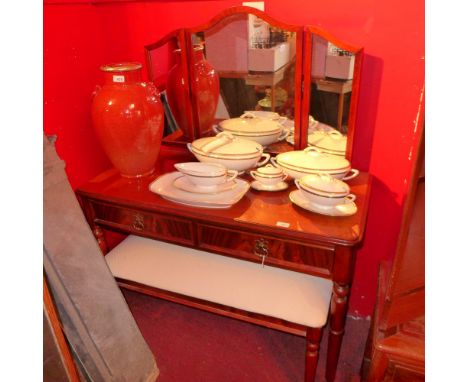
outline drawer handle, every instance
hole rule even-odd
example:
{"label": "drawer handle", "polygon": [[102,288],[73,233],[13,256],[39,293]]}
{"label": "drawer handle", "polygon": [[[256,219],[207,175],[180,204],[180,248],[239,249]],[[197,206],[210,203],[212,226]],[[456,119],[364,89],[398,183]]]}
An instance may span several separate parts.
{"label": "drawer handle", "polygon": [[264,265],[265,259],[268,255],[269,250],[268,247],[269,242],[266,240],[262,238],[255,240],[254,249],[254,254],[262,258],[262,266]]}
{"label": "drawer handle", "polygon": [[144,223],[143,215],[137,214],[135,215],[134,216],[134,220],[132,224],[132,227],[136,230],[142,230],[145,228]]}

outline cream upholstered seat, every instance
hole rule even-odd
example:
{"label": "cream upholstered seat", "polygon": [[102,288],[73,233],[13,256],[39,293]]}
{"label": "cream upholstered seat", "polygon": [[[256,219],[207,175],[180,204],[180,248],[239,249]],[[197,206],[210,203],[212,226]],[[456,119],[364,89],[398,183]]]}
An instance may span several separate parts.
{"label": "cream upholstered seat", "polygon": [[116,277],[192,297],[229,306],[250,312],[262,314],[314,328],[322,328],[326,323],[332,291],[332,282],[329,280],[282,269],[227,257],[163,242],[131,235],[105,256],[112,273]]}

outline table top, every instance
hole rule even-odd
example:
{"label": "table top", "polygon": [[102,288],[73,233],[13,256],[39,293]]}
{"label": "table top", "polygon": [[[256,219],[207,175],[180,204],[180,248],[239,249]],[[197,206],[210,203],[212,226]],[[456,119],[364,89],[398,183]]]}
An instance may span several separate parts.
{"label": "table top", "polygon": [[[165,171],[158,169],[152,175],[142,178],[132,179],[121,177],[116,169],[112,169],[102,173],[78,189],[77,194],[82,197],[117,205],[136,208],[161,214],[192,219],[224,226],[245,229],[272,235],[280,235],[299,240],[316,241],[335,245],[353,246],[359,243],[363,237],[366,220],[370,190],[371,176],[366,173],[361,173],[355,178],[347,182],[351,188],[351,192],[356,195],[357,213],[347,217],[334,217],[322,215],[305,210],[293,204],[289,199],[289,193],[296,188],[291,180],[287,190],[276,192],[265,192],[250,189],[239,202],[227,209],[213,209],[192,207],[171,202],[150,191],[148,186]],[[247,181],[252,179],[244,176]]]}

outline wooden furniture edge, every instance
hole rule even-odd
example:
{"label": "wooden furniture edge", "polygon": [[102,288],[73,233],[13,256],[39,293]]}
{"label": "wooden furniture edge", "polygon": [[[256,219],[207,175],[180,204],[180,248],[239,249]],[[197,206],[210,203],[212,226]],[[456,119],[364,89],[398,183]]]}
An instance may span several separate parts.
{"label": "wooden furniture edge", "polygon": [[305,326],[293,323],[283,320],[260,314],[254,313],[201,299],[188,296],[173,292],[167,291],[133,281],[120,278],[116,278],[119,287],[177,303],[201,310],[236,319],[254,324],[292,334],[304,337],[306,336],[307,327]]}

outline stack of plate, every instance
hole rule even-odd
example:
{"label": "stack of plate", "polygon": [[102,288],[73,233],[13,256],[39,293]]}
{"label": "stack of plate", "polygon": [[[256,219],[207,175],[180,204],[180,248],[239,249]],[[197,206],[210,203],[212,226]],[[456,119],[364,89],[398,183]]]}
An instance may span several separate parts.
{"label": "stack of plate", "polygon": [[[149,190],[168,200],[177,203],[195,207],[210,208],[228,208],[239,201],[249,189],[249,182],[236,178],[237,172],[231,175],[223,166],[212,163],[211,164],[195,162],[189,163],[182,163],[174,165],[180,170],[162,175],[149,185]],[[193,178],[198,178],[199,182],[194,183]],[[210,182],[209,186],[206,182]]]}

